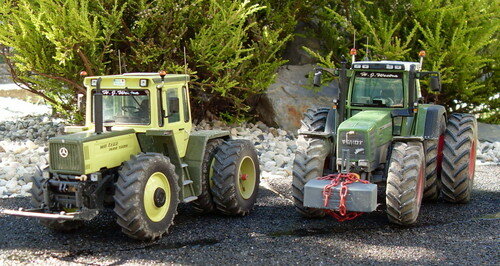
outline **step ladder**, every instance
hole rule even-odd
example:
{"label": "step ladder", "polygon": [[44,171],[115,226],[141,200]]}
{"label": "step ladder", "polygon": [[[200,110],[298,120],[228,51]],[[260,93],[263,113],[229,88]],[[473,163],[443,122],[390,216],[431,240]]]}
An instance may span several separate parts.
{"label": "step ladder", "polygon": [[186,203],[191,202],[199,198],[195,195],[194,183],[190,176],[188,168],[188,164],[184,163],[183,163],[181,164],[183,173],[182,178],[182,187],[181,187],[183,199],[183,203]]}

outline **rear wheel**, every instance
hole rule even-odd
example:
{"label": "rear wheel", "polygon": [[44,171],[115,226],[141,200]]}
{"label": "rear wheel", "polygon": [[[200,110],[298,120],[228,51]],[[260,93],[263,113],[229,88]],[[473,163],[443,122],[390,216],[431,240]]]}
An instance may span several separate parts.
{"label": "rear wheel", "polygon": [[251,142],[246,140],[231,140],[229,141],[224,141],[217,150],[213,167],[214,172],[211,190],[217,210],[228,215],[239,215],[243,216],[249,213],[253,207],[256,201],[260,182],[260,174],[259,163],[257,153]]}
{"label": "rear wheel", "polygon": [[[67,221],[63,220],[43,219],[39,219],[39,223],[44,226],[52,230],[60,232],[69,232],[77,230],[83,226],[83,221]],[[39,169],[32,178],[31,199],[31,204],[33,208],[41,208],[43,204],[43,185],[45,181],[43,177],[42,173]]]}
{"label": "rear wheel", "polygon": [[133,238],[143,240],[153,240],[158,238],[168,231],[169,227],[173,224],[173,219],[177,213],[178,197],[178,178],[175,172],[175,166],[170,162],[169,158],[157,153],[147,153],[133,156],[131,160],[125,162],[119,172],[119,176],[118,180],[115,184],[115,206],[114,211],[117,216],[117,222],[122,228],[122,232]]}
{"label": "rear wheel", "polygon": [[327,117],[330,110],[330,108],[322,107],[321,108],[313,109],[309,109],[304,113],[304,117],[302,121],[301,122],[301,127],[299,130],[299,132],[303,131],[322,132],[325,130],[326,122]]}
{"label": "rear wheel", "polygon": [[469,114],[452,114],[448,120],[448,124],[446,129],[443,153],[442,174],[441,178],[442,184],[441,190],[446,201],[454,203],[466,203],[470,201],[472,189],[475,170],[477,138],[477,123],[475,117]]}
{"label": "rear wheel", "polygon": [[389,164],[387,180],[386,195],[387,215],[390,222],[402,225],[409,225],[415,223],[419,213],[425,182],[424,171],[425,173],[423,148],[421,143],[413,142],[408,143],[396,142],[393,147]]}
{"label": "rear wheel", "polygon": [[201,189],[201,193],[198,197],[198,199],[192,202],[193,209],[199,213],[208,213],[212,212],[215,208],[212,195],[210,189],[210,184],[211,184],[214,172],[213,170],[213,166],[215,162],[214,157],[218,147],[223,143],[223,139],[215,139],[208,142],[205,149],[205,153],[202,164]]}

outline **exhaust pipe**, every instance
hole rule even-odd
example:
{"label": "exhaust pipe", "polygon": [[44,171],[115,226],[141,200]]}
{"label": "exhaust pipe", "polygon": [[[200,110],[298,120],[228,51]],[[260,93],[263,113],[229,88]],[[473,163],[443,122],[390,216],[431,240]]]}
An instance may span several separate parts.
{"label": "exhaust pipe", "polygon": [[94,112],[95,132],[97,134],[101,134],[103,131],[103,96],[101,90],[101,84],[102,78],[98,78],[94,95]]}

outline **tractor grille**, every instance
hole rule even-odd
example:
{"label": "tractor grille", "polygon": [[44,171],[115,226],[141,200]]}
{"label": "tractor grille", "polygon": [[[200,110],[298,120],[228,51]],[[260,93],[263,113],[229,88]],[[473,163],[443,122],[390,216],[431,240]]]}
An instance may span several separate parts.
{"label": "tractor grille", "polygon": [[80,145],[68,143],[50,143],[49,149],[50,155],[50,165],[52,170],[80,171],[83,169],[82,165],[83,159]]}
{"label": "tractor grille", "polygon": [[[367,150],[366,152],[367,143],[365,143],[365,134],[360,132],[353,131],[340,131],[339,134],[339,140],[338,144],[339,148],[338,150],[339,152],[338,157],[342,157],[342,151],[345,149],[349,150],[351,160],[357,160],[366,158]],[[348,132],[352,132],[349,135]]]}

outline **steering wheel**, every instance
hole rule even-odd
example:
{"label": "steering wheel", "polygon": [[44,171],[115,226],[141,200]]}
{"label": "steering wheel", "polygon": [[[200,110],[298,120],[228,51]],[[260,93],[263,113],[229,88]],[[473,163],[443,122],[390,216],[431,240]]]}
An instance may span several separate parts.
{"label": "steering wheel", "polygon": [[392,106],[393,104],[394,106],[394,102],[391,98],[379,97],[374,97],[372,100],[373,102],[377,100],[381,102],[384,105],[388,107]]}
{"label": "steering wheel", "polygon": [[139,108],[135,106],[122,106],[121,109],[126,112],[138,112],[139,110]]}

